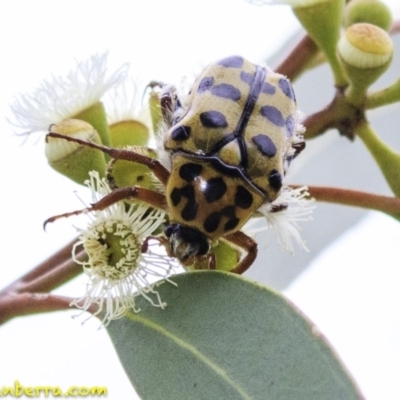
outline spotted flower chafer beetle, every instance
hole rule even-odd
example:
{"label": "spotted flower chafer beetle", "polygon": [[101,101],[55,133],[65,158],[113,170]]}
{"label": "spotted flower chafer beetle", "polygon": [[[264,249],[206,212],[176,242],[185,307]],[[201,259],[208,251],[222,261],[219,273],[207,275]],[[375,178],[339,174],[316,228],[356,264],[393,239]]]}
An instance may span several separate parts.
{"label": "spotted flower chafer beetle", "polygon": [[[255,261],[257,253],[257,243],[241,231],[244,224],[264,205],[274,203],[269,212],[282,212],[288,205],[279,201],[284,177],[291,162],[305,147],[302,131],[297,121],[297,109],[293,89],[287,78],[264,67],[253,64],[239,56],[233,56],[207,66],[194,83],[185,102],[181,102],[173,86],[163,86],[160,97],[161,110],[164,122],[159,133],[162,144],[157,160],[130,150],[113,149],[50,132],[49,136],[60,137],[99,149],[116,159],[126,159],[148,166],[165,188],[165,194],[137,186],[118,188],[87,210],[100,210],[120,200],[135,198],[168,212],[169,220],[160,241],[166,245],[168,253],[185,265],[191,265],[200,260],[208,259],[210,268],[215,268],[215,259],[211,249],[212,243],[221,239],[247,252],[231,272],[242,273]],[[61,216],[56,216],[47,221],[53,221]],[[61,215],[67,216],[78,212]]]}

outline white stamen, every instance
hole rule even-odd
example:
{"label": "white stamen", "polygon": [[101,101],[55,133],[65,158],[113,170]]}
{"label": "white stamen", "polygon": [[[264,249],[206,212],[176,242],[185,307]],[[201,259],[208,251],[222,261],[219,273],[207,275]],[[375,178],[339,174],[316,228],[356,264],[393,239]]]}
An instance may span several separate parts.
{"label": "white stamen", "polygon": [[28,134],[39,131],[47,131],[49,125],[71,118],[82,111],[98,102],[105,92],[111,88],[116,86],[126,79],[128,64],[123,65],[111,74],[107,74],[107,53],[94,55],[89,59],[83,62],[77,62],[77,67],[65,77],[53,77],[50,81],[45,81],[31,94],[21,94],[15,98],[10,107],[14,115],[14,120],[9,121],[17,130],[16,134]]}

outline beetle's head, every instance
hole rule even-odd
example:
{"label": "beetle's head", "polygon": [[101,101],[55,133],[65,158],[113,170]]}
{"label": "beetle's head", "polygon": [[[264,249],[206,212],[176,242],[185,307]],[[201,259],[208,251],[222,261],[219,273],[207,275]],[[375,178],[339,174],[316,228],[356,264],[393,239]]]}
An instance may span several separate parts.
{"label": "beetle's head", "polygon": [[165,227],[165,235],[167,236],[170,246],[172,256],[176,257],[185,265],[190,265],[196,257],[206,255],[211,248],[206,236],[197,229],[175,223]]}

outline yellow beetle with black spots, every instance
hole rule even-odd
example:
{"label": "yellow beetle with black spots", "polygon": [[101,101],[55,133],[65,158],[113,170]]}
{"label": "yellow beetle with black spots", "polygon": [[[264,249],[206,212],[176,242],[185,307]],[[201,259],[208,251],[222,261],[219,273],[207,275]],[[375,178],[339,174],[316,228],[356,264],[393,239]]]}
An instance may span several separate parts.
{"label": "yellow beetle with black spots", "polygon": [[[164,138],[164,148],[171,153],[172,166],[166,192],[170,213],[171,224],[166,230],[173,253],[182,259],[191,258],[208,252],[208,242],[222,237],[248,250],[248,254],[236,268],[236,272],[243,272],[255,259],[256,244],[239,230],[261,205],[267,202],[271,203],[278,197],[282,186],[282,181],[291,161],[306,146],[303,137],[296,129],[297,110],[294,93],[288,79],[266,68],[255,65],[238,56],[231,56],[207,67],[195,82],[188,97],[187,104],[184,108],[171,88],[166,88],[161,98],[164,119],[171,125]],[[285,204],[276,209],[283,210]]]}
{"label": "yellow beetle with black spots", "polygon": [[[297,110],[294,94],[289,79],[264,67],[252,64],[239,56],[233,56],[207,66],[194,84],[183,106],[173,86],[163,86],[160,100],[165,125],[161,137],[163,141],[163,152],[167,160],[160,153],[160,161],[132,151],[113,149],[91,144],[115,158],[124,158],[147,165],[165,186],[165,194],[135,186],[115,190],[90,209],[100,209],[127,197],[135,197],[152,205],[167,210],[170,220],[165,229],[165,239],[170,255],[176,257],[185,265],[190,265],[201,259],[208,258],[210,267],[214,267],[215,259],[210,251],[212,242],[221,238],[248,252],[231,272],[242,273],[252,264],[257,254],[257,243],[239,230],[260,207],[277,199],[281,191],[283,178],[293,158],[297,156],[305,146],[303,136],[297,126]],[[284,210],[286,205],[275,204],[271,212]]]}

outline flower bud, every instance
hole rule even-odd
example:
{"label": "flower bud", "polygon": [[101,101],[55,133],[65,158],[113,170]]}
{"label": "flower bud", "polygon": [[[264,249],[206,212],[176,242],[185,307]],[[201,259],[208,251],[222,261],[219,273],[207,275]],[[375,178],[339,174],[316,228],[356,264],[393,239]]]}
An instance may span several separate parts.
{"label": "flower bud", "polygon": [[366,23],[358,23],[349,27],[339,42],[338,47],[338,52],[351,84],[349,92],[349,99],[354,103],[362,102],[367,88],[381,76],[389,66],[392,59],[393,51],[393,44],[389,35],[382,29],[374,25]]}
{"label": "flower bud", "polygon": [[110,146],[109,130],[106,113],[102,102],[96,102],[96,103],[85,109],[81,111],[77,114],[71,117],[75,119],[84,121],[90,124],[97,132],[102,144],[106,146]]}
{"label": "flower bud", "polygon": [[[156,179],[148,167],[139,163],[126,160],[112,160],[108,169],[109,173],[112,177],[115,187],[125,187],[138,186],[152,190],[157,190],[157,183]],[[127,149],[149,157],[156,158],[156,152],[145,147],[136,146]]]}
{"label": "flower bud", "polygon": [[324,53],[331,67],[334,74],[336,86],[341,87],[346,85],[346,80],[337,57],[336,48],[340,35],[340,31],[344,1],[342,0],[290,0],[284,1],[293,7],[293,11],[309,35]]}
{"label": "flower bud", "polygon": [[114,124],[110,125],[109,129],[110,131],[110,137],[111,147],[118,148],[123,148],[129,146],[144,146],[148,144],[150,134],[149,130],[147,126],[141,122],[137,120],[127,120],[125,121],[121,121]]}
{"label": "flower bud", "polygon": [[238,264],[240,260],[240,251],[230,245],[224,241],[220,241],[217,245],[213,250],[216,260],[216,270],[230,271],[234,269]]}
{"label": "flower bud", "polygon": [[388,6],[379,0],[353,0],[346,5],[344,16],[344,24],[346,28],[354,24],[363,22],[378,26],[387,32],[392,24],[392,15]]}
{"label": "flower bud", "polygon": [[[240,251],[228,244],[227,242],[220,240],[214,247],[213,245],[211,252],[215,254],[216,268],[217,270],[230,271],[234,269],[238,264],[240,260]],[[197,270],[204,269],[209,269],[209,262],[207,259],[196,263],[193,267]]]}
{"label": "flower bud", "polygon": [[[104,176],[106,165],[104,154],[98,150],[62,139],[57,138],[47,137],[46,141],[45,152],[46,156],[51,167],[57,171],[78,183],[83,184],[88,178],[89,171],[95,170],[99,172],[100,176]],[[87,122],[75,119],[71,119],[50,126],[49,131],[93,142],[100,144],[100,139],[96,130]]]}

